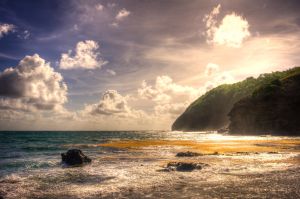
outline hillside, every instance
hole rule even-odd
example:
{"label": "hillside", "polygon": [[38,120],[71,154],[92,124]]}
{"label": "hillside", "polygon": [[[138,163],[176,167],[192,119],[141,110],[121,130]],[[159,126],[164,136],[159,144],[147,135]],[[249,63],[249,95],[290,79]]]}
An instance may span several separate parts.
{"label": "hillside", "polygon": [[263,134],[268,133],[278,135],[300,135],[300,119],[299,115],[300,111],[300,73],[276,80],[275,80],[268,84],[257,89],[251,96],[241,100],[235,104],[229,114],[230,123],[229,128],[230,133],[235,134]]}
{"label": "hillside", "polygon": [[180,115],[172,125],[172,130],[192,131],[209,130],[217,130],[221,128],[225,127],[229,125],[229,119],[228,114],[232,108],[235,103],[244,98],[251,96],[253,92],[259,88],[269,84],[275,80],[279,79],[283,79],[292,75],[300,72],[300,67],[297,67],[281,72],[274,72],[261,75],[257,78],[250,77],[240,82],[233,84],[227,84],[221,85],[209,91],[200,97],[189,106],[182,115]]}

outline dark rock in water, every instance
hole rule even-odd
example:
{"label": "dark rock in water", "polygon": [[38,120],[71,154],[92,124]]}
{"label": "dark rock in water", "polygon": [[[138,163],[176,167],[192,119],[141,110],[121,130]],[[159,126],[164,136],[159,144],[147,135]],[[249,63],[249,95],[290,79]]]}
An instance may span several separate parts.
{"label": "dark rock in water", "polygon": [[166,165],[168,166],[163,170],[166,171],[174,171],[174,170],[178,171],[187,172],[195,170],[195,169],[200,170],[204,167],[207,166],[208,166],[208,164],[202,163],[198,163],[182,162],[170,162]]}
{"label": "dark rock in water", "polygon": [[61,154],[62,160],[62,162],[70,166],[79,165],[81,165],[85,163],[90,163],[92,160],[90,158],[83,154],[81,150],[77,149],[71,149],[66,152]]}
{"label": "dark rock in water", "polygon": [[226,133],[230,130],[229,129],[228,127],[224,127],[219,129],[216,131],[219,133]]}
{"label": "dark rock in water", "polygon": [[278,152],[272,151],[270,152],[267,153],[269,154],[280,154]]}
{"label": "dark rock in water", "polygon": [[243,155],[250,155],[250,152],[236,152],[236,154]]}
{"label": "dark rock in water", "polygon": [[200,156],[204,155],[199,153],[193,152],[188,151],[186,152],[180,152],[176,154],[176,157],[192,157]]}

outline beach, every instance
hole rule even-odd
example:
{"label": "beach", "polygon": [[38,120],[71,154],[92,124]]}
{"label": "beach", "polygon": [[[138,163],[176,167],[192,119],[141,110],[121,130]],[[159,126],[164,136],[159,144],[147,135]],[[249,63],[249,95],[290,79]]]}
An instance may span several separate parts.
{"label": "beach", "polygon": [[[234,136],[218,134],[214,132],[145,131],[107,132],[98,132],[1,132],[1,138],[0,181],[0,195],[4,198],[300,198],[300,137],[263,136]],[[60,153],[72,148],[79,148],[92,159],[92,163],[79,167],[64,167],[61,163]],[[169,162],[201,163],[207,166],[190,171],[165,170]],[[176,153],[188,151],[198,153],[198,156],[186,157],[177,157]]]}

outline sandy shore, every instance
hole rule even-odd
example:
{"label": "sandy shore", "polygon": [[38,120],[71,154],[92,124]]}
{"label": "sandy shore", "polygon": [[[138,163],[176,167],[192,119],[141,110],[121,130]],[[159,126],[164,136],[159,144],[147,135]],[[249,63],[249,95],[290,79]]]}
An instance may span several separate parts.
{"label": "sandy shore", "polygon": [[[82,148],[84,152],[88,149],[93,151],[92,164],[83,167],[66,169],[60,167],[58,158],[53,167],[30,170],[13,174],[0,179],[0,194],[5,198],[300,198],[300,140],[291,138],[261,137],[245,138],[222,137],[222,140],[174,140],[153,139],[141,140],[112,140],[99,144],[73,144],[64,147]],[[208,164],[210,166],[189,172],[172,171],[166,172],[161,171],[170,162],[192,162]],[[196,157],[176,157],[177,152],[193,151],[202,154]]]}

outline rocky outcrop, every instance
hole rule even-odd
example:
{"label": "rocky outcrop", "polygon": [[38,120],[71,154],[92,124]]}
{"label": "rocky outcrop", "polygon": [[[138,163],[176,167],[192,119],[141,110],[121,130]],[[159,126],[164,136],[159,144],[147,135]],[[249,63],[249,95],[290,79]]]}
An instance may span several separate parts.
{"label": "rocky outcrop", "polygon": [[228,125],[229,121],[227,115],[231,109],[234,103],[247,95],[247,92],[240,92],[239,88],[236,83],[232,85],[222,85],[218,87],[213,89],[202,96],[194,102],[186,109],[184,113],[179,116],[175,121],[172,126],[172,130],[191,131],[195,131],[216,130]]}
{"label": "rocky outcrop", "polygon": [[[229,131],[233,133],[242,133],[247,134],[248,130],[251,133],[271,133],[282,134],[284,130],[288,134],[297,134],[295,131],[299,128],[294,126],[298,121],[295,114],[298,110],[297,105],[298,94],[297,88],[292,86],[286,87],[288,83],[287,78],[291,81],[296,81],[290,78],[300,73],[300,67],[296,67],[285,71],[263,74],[256,78],[249,77],[243,81],[234,84],[230,84],[221,85],[207,92],[191,104],[185,111],[185,112],[176,119],[172,126],[172,130],[191,131],[202,131],[219,130],[220,133],[228,133],[226,128],[230,125]],[[283,90],[278,93],[269,93],[273,88],[277,88],[275,84],[278,81],[283,83]],[[285,89],[290,89],[290,91],[285,91]],[[275,101],[271,100],[276,97]],[[292,99],[286,99],[290,97]]]}
{"label": "rocky outcrop", "polygon": [[78,149],[71,149],[64,153],[61,154],[62,162],[63,163],[69,166],[78,166],[82,165],[86,163],[90,163],[92,160],[88,157],[85,155],[84,155],[82,151]]}
{"label": "rocky outcrop", "polygon": [[189,172],[195,170],[200,170],[204,167],[208,166],[208,164],[202,163],[185,162],[169,162],[164,170],[165,171],[174,171]]}
{"label": "rocky outcrop", "polygon": [[260,88],[254,92],[251,96],[241,100],[235,104],[229,114],[230,120],[229,130],[231,134],[262,134],[285,135],[300,135],[300,119],[299,115],[300,111],[300,74],[296,74],[285,78],[272,81],[271,83]]}
{"label": "rocky outcrop", "polygon": [[[189,106],[182,115],[179,116],[175,121],[172,126],[172,130],[191,131],[196,131],[217,130],[229,125],[229,121],[228,114],[235,103],[241,99],[250,95],[259,85],[263,81],[250,77],[243,81],[233,84],[227,84],[221,85],[209,91],[200,97]],[[264,79],[263,76],[259,78]]]}
{"label": "rocky outcrop", "polygon": [[192,157],[201,156],[204,154],[189,151],[185,152],[180,152],[176,154],[176,157]]}

